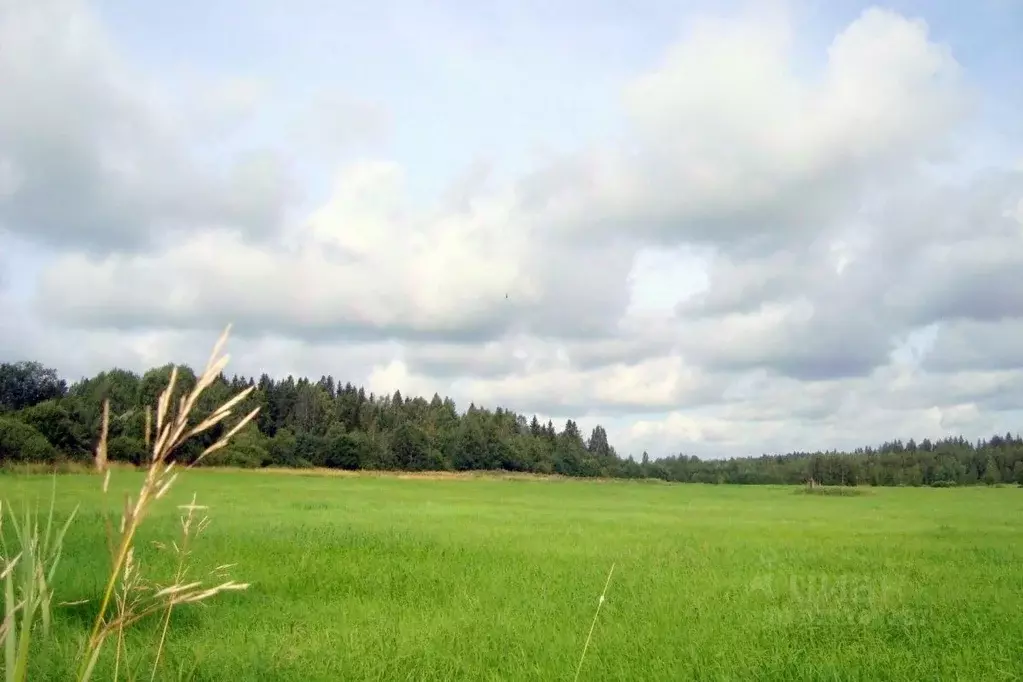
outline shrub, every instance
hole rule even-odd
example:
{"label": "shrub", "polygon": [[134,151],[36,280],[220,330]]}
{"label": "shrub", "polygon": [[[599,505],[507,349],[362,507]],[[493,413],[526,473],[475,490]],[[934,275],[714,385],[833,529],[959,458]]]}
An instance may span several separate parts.
{"label": "shrub", "polygon": [[5,463],[25,461],[44,462],[53,462],[57,460],[58,454],[56,450],[39,430],[32,426],[12,417],[0,417],[0,461]]}
{"label": "shrub", "polygon": [[147,448],[145,443],[142,439],[123,435],[110,439],[107,445],[108,456],[110,461],[131,463],[136,466],[144,465],[147,454]]}
{"label": "shrub", "polygon": [[49,400],[25,409],[16,414],[17,419],[36,428],[57,451],[68,455],[75,460],[88,461],[91,444],[91,435],[61,401]]}
{"label": "shrub", "polygon": [[266,447],[267,439],[253,428],[246,428],[227,446],[207,457],[202,463],[212,466],[224,466],[244,468],[259,468],[267,466],[272,462]]}

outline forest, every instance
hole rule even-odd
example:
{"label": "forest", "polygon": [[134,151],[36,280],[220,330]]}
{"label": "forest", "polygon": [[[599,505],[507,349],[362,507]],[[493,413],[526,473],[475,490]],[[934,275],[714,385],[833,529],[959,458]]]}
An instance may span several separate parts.
{"label": "forest", "polygon": [[[652,460],[647,453],[620,455],[608,441],[606,430],[598,424],[587,437],[572,419],[559,426],[497,407],[489,409],[471,404],[461,412],[451,398],[369,394],[363,389],[325,375],[316,381],[292,377],[276,380],[264,374],[259,379],[221,375],[200,399],[199,417],[241,390],[254,386],[239,412],[260,407],[258,418],[235,436],[230,446],[201,461],[201,466],[266,467],[321,467],[354,470],[456,471],[497,470],[583,477],[651,478],[667,481],[724,484],[797,484],[812,480],[823,485],[929,486],[1023,483],[1023,439],[1008,433],[973,443],[962,437],[934,440],[896,440],[847,452],[821,451],[702,460],[682,453]],[[37,362],[0,363],[0,464],[89,462],[100,429],[103,400],[110,403],[108,458],[126,463],[143,464],[147,450],[145,440],[146,406],[153,406],[172,373],[171,364],[140,374],[116,368],[69,385],[56,371]],[[177,457],[188,463],[223,433],[218,427],[189,442]],[[197,377],[188,366],[178,366],[177,396],[193,387]]]}

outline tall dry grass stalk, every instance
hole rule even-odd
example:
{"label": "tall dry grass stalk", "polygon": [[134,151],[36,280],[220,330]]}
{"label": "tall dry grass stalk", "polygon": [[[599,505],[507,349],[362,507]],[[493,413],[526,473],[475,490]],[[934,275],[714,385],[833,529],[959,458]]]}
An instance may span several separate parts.
{"label": "tall dry grass stalk", "polygon": [[[196,424],[190,424],[190,418],[202,393],[215,381],[229,361],[229,355],[221,354],[230,332],[230,324],[216,343],[205,368],[194,388],[174,406],[172,400],[178,376],[177,367],[173,367],[168,384],[158,398],[155,413],[155,424],[147,408],[145,442],[151,450],[145,478],[135,497],[126,496],[117,532],[107,518],[108,544],[112,559],[112,565],[93,625],[84,646],[77,675],[79,681],[90,679],[106,640],[115,633],[119,641],[114,670],[119,668],[122,653],[124,630],[142,618],[160,612],[165,614],[153,670],[154,677],[162,653],[171,611],[176,605],[202,601],[222,592],[247,589],[248,584],[227,580],[222,568],[213,574],[220,582],[211,586],[199,580],[187,580],[187,548],[191,537],[198,534],[208,521],[205,517],[193,527],[194,512],[202,508],[192,502],[182,520],[183,536],[181,545],[173,543],[179,554],[179,564],[172,584],[162,587],[150,584],[143,576],[136,558],[134,541],[138,529],[153,504],[166,495],[177,479],[179,467],[172,456],[185,441],[225,422],[235,409],[252,391],[254,386],[243,390]],[[95,455],[96,469],[104,474],[103,492],[109,492],[110,471],[107,459],[107,437],[109,422],[109,402],[104,402],[100,436]],[[193,466],[208,455],[226,446],[231,438],[255,417],[259,408],[255,408],[240,419],[188,466]]]}
{"label": "tall dry grass stalk", "polygon": [[[189,422],[201,395],[218,377],[230,359],[222,351],[230,331],[230,324],[216,343],[205,368],[194,388],[175,405],[171,402],[178,376],[174,366],[167,386],[158,398],[153,425],[152,412],[147,407],[145,443],[151,451],[145,478],[134,498],[126,497],[116,533],[109,515],[104,518],[112,564],[96,617],[82,652],[76,680],[90,680],[106,639],[115,634],[118,638],[113,677],[117,680],[124,652],[124,630],[148,615],[164,613],[153,665],[153,679],[160,662],[173,608],[181,604],[199,602],[226,591],[247,589],[248,585],[230,580],[225,572],[229,565],[211,571],[212,585],[191,578],[189,563],[191,541],[207,526],[209,518],[196,519],[195,512],[204,509],[194,502],[183,507],[181,539],[171,543],[179,561],[169,585],[158,585],[145,577],[133,543],[138,529],[154,502],[166,495],[178,477],[173,454],[185,441],[225,422],[239,404],[252,392],[253,386],[242,391],[195,424]],[[39,624],[45,637],[51,624],[54,576],[62,554],[64,536],[77,512],[77,507],[60,527],[54,525],[56,474],[45,526],[41,528],[37,511],[26,508],[23,518],[16,518],[8,504],[0,504],[0,576],[4,593],[4,616],[0,626],[5,682],[21,682],[27,678],[34,627]],[[111,471],[107,456],[107,439],[110,417],[109,402],[104,400],[99,439],[93,464],[103,476],[103,492],[108,494]],[[258,413],[258,407],[244,416],[193,461],[189,467],[221,448]],[[17,539],[16,555],[8,547],[4,523],[7,511]]]}

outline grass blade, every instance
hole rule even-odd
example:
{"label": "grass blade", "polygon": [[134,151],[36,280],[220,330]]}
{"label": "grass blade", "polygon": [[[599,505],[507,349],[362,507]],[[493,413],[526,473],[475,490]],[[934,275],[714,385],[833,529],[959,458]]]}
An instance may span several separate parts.
{"label": "grass blade", "polygon": [[607,590],[610,583],[615,564],[612,562],[605,584],[604,588],[599,598],[598,604],[591,624],[577,668],[574,680],[578,682],[583,664],[595,627],[600,610],[605,600]]}
{"label": "grass blade", "polygon": [[5,638],[5,682],[13,682],[15,678],[16,659],[18,635],[17,629],[15,596],[13,582],[13,574],[20,556],[9,563],[4,572],[5,592],[5,625],[7,625],[7,634]]}

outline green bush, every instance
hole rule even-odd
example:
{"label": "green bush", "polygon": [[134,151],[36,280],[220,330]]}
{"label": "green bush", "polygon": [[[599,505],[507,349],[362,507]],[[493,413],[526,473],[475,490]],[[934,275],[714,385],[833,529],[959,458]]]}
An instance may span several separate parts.
{"label": "green bush", "polygon": [[107,447],[108,457],[111,461],[122,462],[127,462],[139,466],[143,464],[147,458],[147,449],[144,441],[140,438],[122,435],[109,439]]}
{"label": "green bush", "polygon": [[250,445],[230,445],[210,455],[204,461],[204,465],[246,468],[258,468],[266,466],[271,462],[265,449]]}
{"label": "green bush", "polygon": [[22,410],[15,415],[17,419],[37,429],[53,447],[73,459],[81,461],[90,458],[92,436],[89,432],[62,403],[56,400],[49,400]]}
{"label": "green bush", "polygon": [[34,461],[53,462],[58,459],[58,452],[38,429],[17,419],[10,417],[0,417],[0,462],[11,462]]}
{"label": "green bush", "polygon": [[223,466],[243,468],[259,468],[267,466],[272,462],[267,446],[268,440],[253,425],[240,431],[227,446],[206,457],[203,461],[203,465],[214,466]]}

